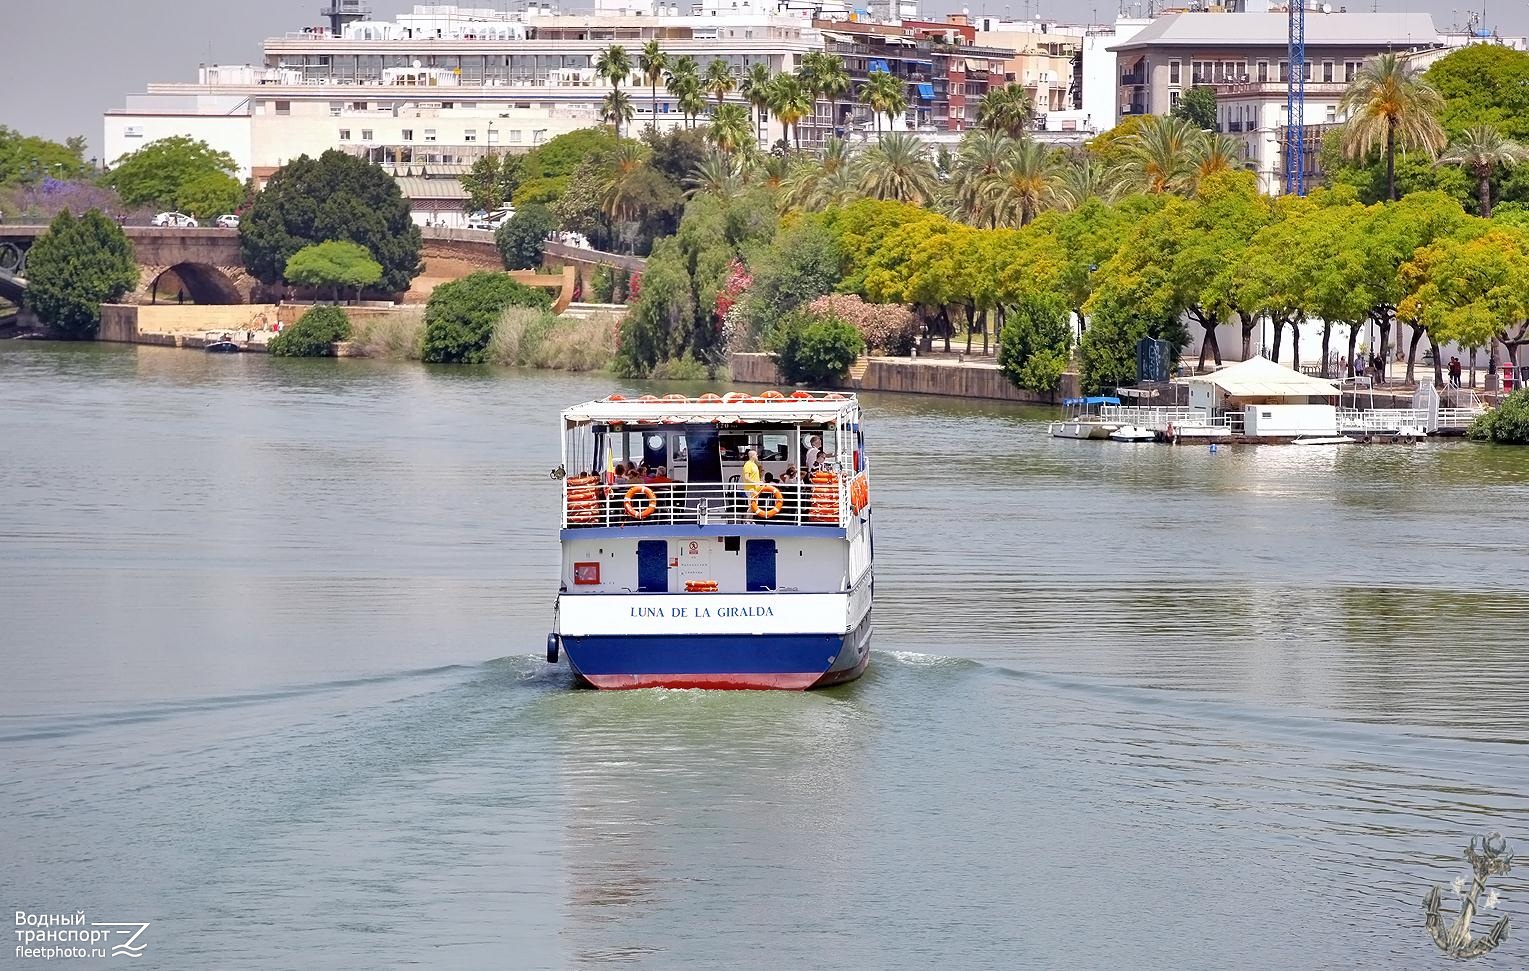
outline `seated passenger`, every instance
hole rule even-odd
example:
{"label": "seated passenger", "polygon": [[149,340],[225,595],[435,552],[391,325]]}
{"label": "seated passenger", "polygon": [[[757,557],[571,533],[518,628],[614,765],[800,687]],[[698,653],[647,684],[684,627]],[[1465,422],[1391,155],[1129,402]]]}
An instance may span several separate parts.
{"label": "seated passenger", "polygon": [[649,483],[666,484],[674,481],[668,476],[667,467],[661,465],[655,469],[653,473],[648,479]]}
{"label": "seated passenger", "polygon": [[788,465],[779,481],[783,484],[794,484],[798,482],[798,474],[795,465]]}
{"label": "seated passenger", "polygon": [[764,474],[763,479],[764,483],[771,484],[775,484],[777,481],[773,474],[767,471]]}

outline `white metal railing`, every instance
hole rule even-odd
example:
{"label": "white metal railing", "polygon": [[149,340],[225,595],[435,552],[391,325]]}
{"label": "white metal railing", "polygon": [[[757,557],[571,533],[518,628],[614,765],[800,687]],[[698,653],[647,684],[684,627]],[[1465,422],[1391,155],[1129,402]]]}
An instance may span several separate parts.
{"label": "white metal railing", "polygon": [[849,505],[849,478],[841,474],[829,483],[767,483],[757,488],[757,496],[740,483],[620,482],[610,486],[580,478],[563,480],[562,524],[564,528],[657,525],[719,525],[724,524],[845,526],[854,514]]}
{"label": "white metal railing", "polygon": [[1337,416],[1337,425],[1340,432],[1393,432],[1405,427],[1429,429],[1434,425],[1429,409],[1372,409],[1366,410],[1340,409]]}
{"label": "white metal railing", "polygon": [[1450,408],[1442,407],[1437,410],[1437,428],[1459,429],[1467,428],[1487,410],[1483,407],[1478,408],[1462,407]]}
{"label": "white metal railing", "polygon": [[1135,425],[1164,432],[1169,424],[1208,424],[1208,416],[1203,409],[1175,406],[1124,406],[1106,405],[1101,408],[1101,417],[1107,421]]}

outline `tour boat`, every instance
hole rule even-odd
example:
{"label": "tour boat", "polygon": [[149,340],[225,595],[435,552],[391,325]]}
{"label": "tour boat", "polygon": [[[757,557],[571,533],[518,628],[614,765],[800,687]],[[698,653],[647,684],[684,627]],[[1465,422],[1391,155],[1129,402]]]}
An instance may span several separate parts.
{"label": "tour boat", "polygon": [[1106,405],[1120,406],[1120,398],[1112,396],[1090,396],[1063,400],[1064,418],[1049,424],[1048,433],[1054,437],[1077,439],[1105,439],[1122,424],[1117,421],[1108,421],[1101,416],[1100,409]]}
{"label": "tour boat", "polygon": [[546,655],[554,663],[562,653],[579,681],[598,688],[807,689],[858,678],[868,664],[873,590],[871,515],[868,470],[859,403],[853,395],[798,390],[792,393],[611,397],[570,408],[562,413],[562,463],[552,474],[560,483],[561,582]]}

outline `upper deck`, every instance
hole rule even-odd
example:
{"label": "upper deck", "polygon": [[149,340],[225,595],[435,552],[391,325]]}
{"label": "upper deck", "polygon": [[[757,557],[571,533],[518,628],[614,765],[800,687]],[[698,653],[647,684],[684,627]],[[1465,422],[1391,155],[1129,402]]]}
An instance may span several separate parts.
{"label": "upper deck", "polygon": [[[727,395],[612,397],[563,411],[562,526],[566,529],[602,528],[677,534],[722,529],[735,534],[792,527],[842,532],[868,508],[868,470],[858,400],[850,394],[797,391],[788,395],[775,391],[756,396],[735,392]],[[747,466],[751,454],[760,480],[753,483]]]}

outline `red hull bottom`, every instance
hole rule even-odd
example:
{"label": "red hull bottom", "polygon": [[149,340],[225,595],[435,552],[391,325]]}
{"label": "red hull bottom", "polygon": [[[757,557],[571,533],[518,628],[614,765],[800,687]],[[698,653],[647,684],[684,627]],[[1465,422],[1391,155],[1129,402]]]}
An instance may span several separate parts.
{"label": "red hull bottom", "polygon": [[625,674],[580,675],[598,689],[627,689],[660,688],[721,690],[805,690],[824,677],[820,672],[765,674],[761,673],[741,674],[708,673],[702,674]]}

